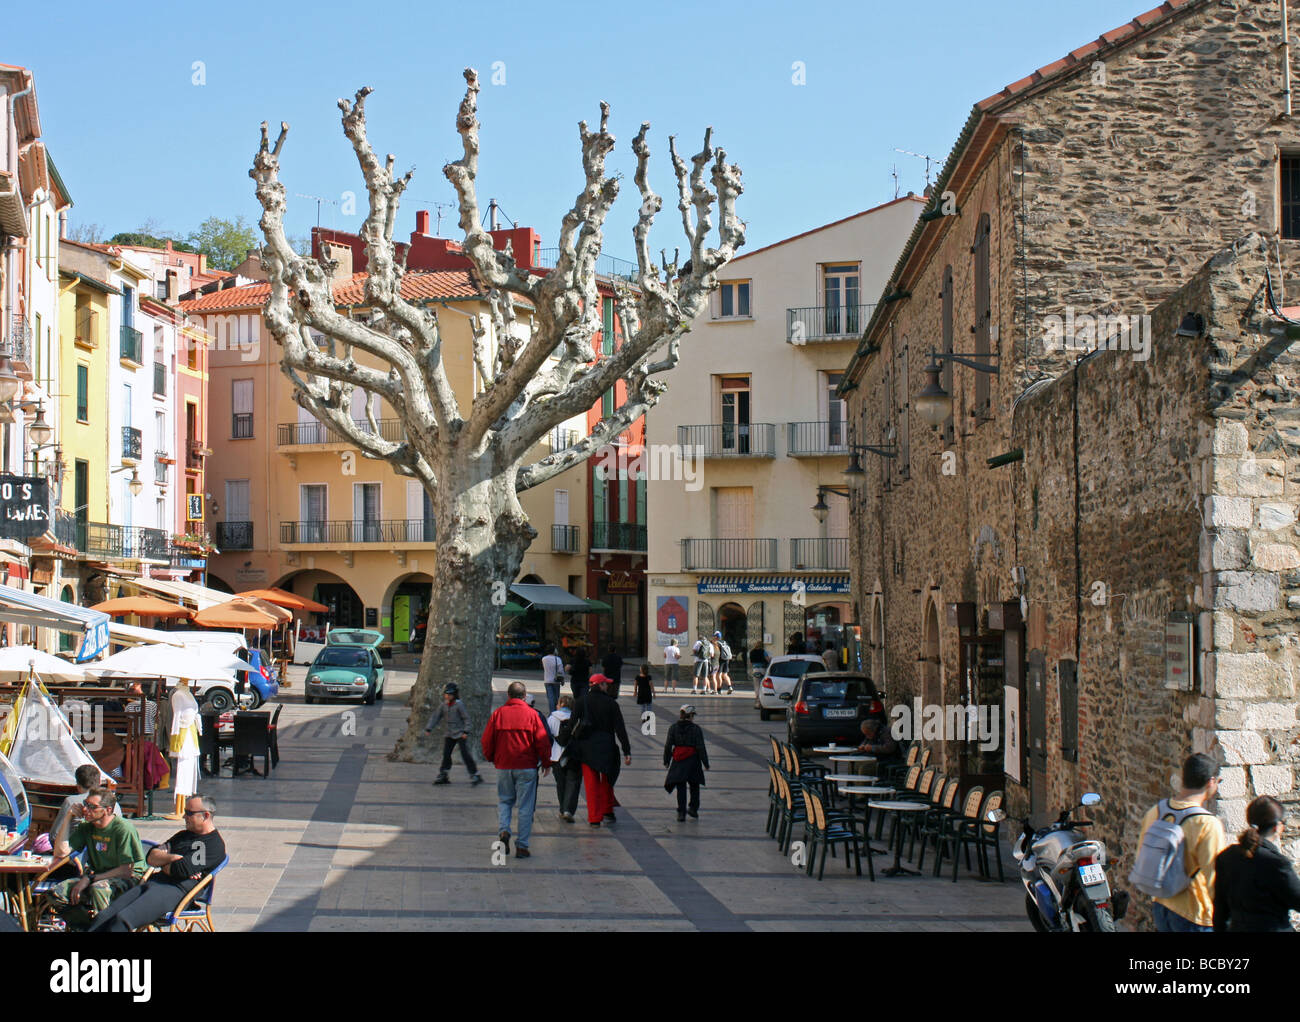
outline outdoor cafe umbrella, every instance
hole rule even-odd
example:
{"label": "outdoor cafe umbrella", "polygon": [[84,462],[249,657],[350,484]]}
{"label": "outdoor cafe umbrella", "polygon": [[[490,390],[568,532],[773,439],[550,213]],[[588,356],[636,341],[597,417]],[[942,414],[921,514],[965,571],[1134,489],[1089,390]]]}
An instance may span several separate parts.
{"label": "outdoor cafe umbrella", "polygon": [[[260,607],[253,601],[237,598],[224,603],[198,612],[193,619],[195,624],[211,628],[268,630],[277,627],[284,619],[266,607]],[[282,613],[281,608],[273,608]]]}
{"label": "outdoor cafe umbrella", "polygon": [[64,682],[80,682],[86,680],[87,675],[83,667],[29,646],[0,647],[0,680],[25,680],[32,670],[42,679]]}
{"label": "outdoor cafe umbrella", "polygon": [[257,599],[274,604],[280,607],[292,610],[301,610],[313,613],[322,614],[329,612],[329,608],[318,602],[278,588],[269,588],[265,589],[257,589],[237,594],[239,598],[250,599]]}
{"label": "outdoor cafe umbrella", "polygon": [[142,645],[123,650],[95,664],[87,666],[87,674],[105,677],[138,677],[181,678],[189,680],[227,680],[235,670],[255,670],[252,665],[228,652],[211,648],[198,649],[161,645]]}
{"label": "outdoor cafe umbrella", "polygon": [[115,598],[96,604],[91,608],[113,616],[134,615],[148,617],[171,618],[193,618],[195,612],[183,606],[150,596],[132,596]]}

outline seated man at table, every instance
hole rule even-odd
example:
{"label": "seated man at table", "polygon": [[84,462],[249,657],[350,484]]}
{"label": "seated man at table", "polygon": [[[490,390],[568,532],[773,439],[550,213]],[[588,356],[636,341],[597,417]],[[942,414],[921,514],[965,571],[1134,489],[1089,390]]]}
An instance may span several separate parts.
{"label": "seated man at table", "polygon": [[861,722],[863,741],[855,750],[859,753],[873,756],[877,759],[876,769],[899,761],[901,757],[900,747],[889,731],[878,718],[870,718]]}
{"label": "seated man at table", "polygon": [[[109,789],[97,787],[90,790],[81,804],[72,808],[51,837],[55,857],[64,857],[75,851],[86,851],[86,872],[82,876],[63,880],[50,889],[47,896],[52,906],[72,929],[84,929],[90,921],[89,911],[102,912],[113,900],[136,885],[145,868],[143,846],[134,824],[113,813],[116,803],[115,794]],[[68,823],[74,816],[81,820],[67,835]]]}
{"label": "seated man at table", "polygon": [[215,803],[212,798],[196,795],[187,799],[185,811],[185,829],[148,851],[147,863],[158,870],[153,876],[114,902],[96,918],[89,932],[129,932],[151,924],[176,909],[183,897],[226,858],[225,844],[214,824]]}

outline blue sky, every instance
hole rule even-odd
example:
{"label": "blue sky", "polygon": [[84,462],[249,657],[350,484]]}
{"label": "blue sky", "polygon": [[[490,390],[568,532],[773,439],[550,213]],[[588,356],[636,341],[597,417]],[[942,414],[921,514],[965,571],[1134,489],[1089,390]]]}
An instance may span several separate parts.
{"label": "blue sky", "polygon": [[[610,165],[628,175],[606,230],[605,252],[631,258],[636,202],[630,142],[642,119],[652,122],[652,184],[667,199],[674,194],[665,141],[670,132],[693,154],[707,125],[745,175],[739,212],[749,225],[747,249],[757,247],[893,198],[895,166],[903,192],[924,188],[925,162],[893,151],[896,146],[944,160],[973,103],[1155,5],[1155,0],[863,2],[748,3],[711,7],[669,0],[646,5],[537,3],[423,4],[394,0],[364,5],[286,2],[148,5],[61,4],[0,45],[0,61],[34,69],[45,139],[75,202],[72,223],[100,223],[107,234],[135,228],[149,218],[182,235],[209,215],[258,217],[248,172],[262,119],[292,124],[281,167],[290,196],[290,233],[305,233],[316,220],[317,204],[297,193],[340,199],[363,189],[354,156],[341,132],[336,101],[364,84],[376,89],[368,104],[371,144],[417,170],[399,224],[399,236],[414,228],[414,210],[454,199],[440,167],[460,152],[453,122],[467,64],[482,75],[480,199],[496,197],[508,218],[537,229],[549,245],[581,182],[576,123],[598,120],[600,99],[609,101],[618,147]],[[651,239],[656,248],[682,243],[675,202],[667,203]],[[321,206],[321,224],[353,229],[362,221],[327,203]],[[794,62],[804,62],[806,85],[792,84]],[[357,9],[384,15],[385,23],[363,22]],[[206,84],[192,84],[200,60]],[[490,85],[495,66],[505,83]]]}

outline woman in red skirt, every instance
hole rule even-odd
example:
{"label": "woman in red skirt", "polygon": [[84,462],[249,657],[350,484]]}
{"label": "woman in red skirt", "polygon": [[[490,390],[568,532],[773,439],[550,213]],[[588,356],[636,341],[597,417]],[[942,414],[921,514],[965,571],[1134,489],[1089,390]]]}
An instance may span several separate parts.
{"label": "woman in red skirt", "polygon": [[[578,703],[573,715],[583,723],[577,725],[579,753],[583,766],[583,774],[589,825],[598,827],[604,822],[615,822],[614,808],[619,805],[613,790],[622,765],[631,765],[630,745],[622,714],[617,702],[607,692],[608,678],[600,673],[591,677],[589,690]],[[623,759],[620,765],[617,745],[622,747]]]}

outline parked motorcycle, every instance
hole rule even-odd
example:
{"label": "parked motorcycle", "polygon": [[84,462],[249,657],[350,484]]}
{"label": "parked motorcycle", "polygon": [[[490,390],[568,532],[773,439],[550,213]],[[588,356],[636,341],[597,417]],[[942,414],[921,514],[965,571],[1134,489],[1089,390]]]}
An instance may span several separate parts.
{"label": "parked motorcycle", "polygon": [[1086,838],[1081,829],[1092,825],[1092,821],[1070,818],[1074,810],[1099,804],[1102,796],[1092,793],[1083,795],[1080,805],[1062,811],[1056,822],[1036,831],[1028,819],[1022,820],[1023,830],[1012,855],[1020,863],[1021,879],[1026,891],[1025,904],[1027,914],[1037,932],[1115,932],[1115,921],[1126,914],[1129,898],[1127,892],[1112,892],[1106,874],[1112,868],[1104,842]]}

